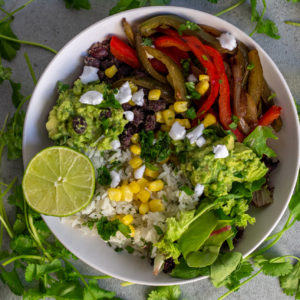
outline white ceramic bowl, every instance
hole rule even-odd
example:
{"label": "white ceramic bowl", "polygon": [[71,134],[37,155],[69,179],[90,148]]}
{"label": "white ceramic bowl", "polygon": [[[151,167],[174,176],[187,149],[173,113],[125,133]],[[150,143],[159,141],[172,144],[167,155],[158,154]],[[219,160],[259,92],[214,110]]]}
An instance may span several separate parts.
{"label": "white ceramic bowl", "polygon": [[[283,126],[278,134],[279,140],[271,142],[271,146],[276,152],[280,161],[279,165],[272,175],[272,183],[275,187],[274,203],[266,208],[260,209],[251,208],[251,214],[257,218],[254,226],[248,226],[243,238],[238,245],[235,250],[247,255],[253,251],[272,231],[282,216],[287,206],[295,184],[299,165],[299,136],[298,119],[292,97],[286,82],[275,64],[262,48],[247,35],[234,26],[221,19],[200,11],[181,7],[148,7],[127,11],[107,18],[96,23],[80,33],[63,47],[47,67],[40,79],[34,91],[27,111],[24,129],[23,146],[23,158],[25,167],[33,156],[44,147],[50,146],[51,142],[48,138],[45,125],[49,112],[55,103],[57,97],[56,86],[58,79],[71,84],[80,73],[82,68],[82,57],[93,42],[104,39],[109,34],[124,35],[121,25],[121,18],[125,16],[130,23],[137,20],[141,17],[148,18],[153,15],[165,13],[176,14],[195,22],[210,25],[222,31],[231,32],[236,38],[244,43],[249,47],[258,49],[263,67],[265,77],[269,85],[277,94],[276,102],[283,108],[282,112]],[[61,223],[59,218],[44,216],[44,220],[55,235],[68,249],[87,264],[102,272],[123,280],[146,285],[167,285],[188,283],[196,281],[204,277],[187,280],[173,278],[163,273],[156,277],[152,275],[152,268],[147,261],[125,253],[116,253],[98,237],[92,237],[84,235],[77,230]]]}

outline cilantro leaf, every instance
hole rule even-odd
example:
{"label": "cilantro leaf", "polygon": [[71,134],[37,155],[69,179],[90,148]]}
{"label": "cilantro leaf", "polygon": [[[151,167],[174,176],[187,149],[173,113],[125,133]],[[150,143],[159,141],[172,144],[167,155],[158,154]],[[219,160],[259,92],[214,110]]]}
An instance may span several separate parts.
{"label": "cilantro leaf", "polygon": [[105,186],[109,186],[111,184],[112,180],[111,176],[108,170],[105,166],[98,168],[97,173],[98,171],[98,175],[97,180],[99,184]]}
{"label": "cilantro leaf", "polygon": [[11,249],[18,254],[22,255],[23,254],[35,254],[37,253],[36,244],[32,238],[28,235],[24,235],[22,234],[15,237],[15,238],[11,240],[10,245]]}
{"label": "cilantro leaf", "polygon": [[15,294],[20,296],[23,295],[24,289],[23,285],[20,280],[19,276],[16,271],[15,268],[11,271],[10,272],[6,271],[0,264],[0,278],[4,284],[7,284],[11,291]]}
{"label": "cilantro leaf", "polygon": [[99,287],[98,282],[96,279],[92,279],[88,281],[89,290],[86,286],[83,292],[83,300],[89,300],[100,299],[98,300],[105,299],[115,299],[115,293],[110,291],[107,291]]}
{"label": "cilantro leaf", "polygon": [[110,221],[109,221],[107,217],[102,217],[96,224],[97,229],[98,233],[102,238],[103,240],[108,241],[111,237],[116,235],[117,231],[120,231],[124,236],[129,237],[130,231],[131,233],[130,227],[120,222],[121,221],[117,219]]}
{"label": "cilantro leaf", "polygon": [[59,81],[57,83],[57,87],[58,93],[61,93],[69,89],[70,89],[70,85],[68,84],[64,84],[63,82]]}
{"label": "cilantro leaf", "polygon": [[152,46],[153,45],[153,41],[152,38],[143,38],[143,40],[142,45],[147,46]]}
{"label": "cilantro leaf", "polygon": [[273,133],[271,128],[263,126],[258,126],[244,139],[243,143],[254,151],[259,157],[263,157],[263,153],[269,157],[276,157],[276,153],[270,148],[267,146],[266,142],[268,138],[277,139],[278,139]]}
{"label": "cilantro leaf", "polygon": [[178,29],[178,33],[181,35],[184,33],[182,32],[186,30],[190,30],[194,31],[200,29],[200,28],[197,24],[190,21],[186,21],[186,23],[185,24],[181,24]]}
{"label": "cilantro leaf", "polygon": [[300,262],[297,262],[291,271],[291,272],[284,276],[280,276],[279,281],[280,279],[280,285],[283,290],[283,292],[289,296],[294,296],[298,289],[300,277]]}
{"label": "cilantro leaf", "polygon": [[195,83],[193,82],[185,82],[185,85],[188,93],[187,98],[190,99],[194,99],[199,100],[201,98],[201,94],[197,91],[195,87]]}
{"label": "cilantro leaf", "polygon": [[278,29],[276,25],[273,21],[266,19],[257,23],[257,28],[256,26],[257,33],[264,34],[265,34],[270,37],[274,39],[280,39],[280,35],[278,35]]}
{"label": "cilantro leaf", "polygon": [[22,141],[23,127],[25,116],[25,112],[23,111],[18,111],[20,112],[16,112],[7,125],[6,131],[4,132],[0,142],[7,146],[8,150],[7,154],[9,160],[14,160],[20,158],[22,155]]}
{"label": "cilantro leaf", "polygon": [[249,277],[252,273],[253,272],[253,268],[251,264],[247,261],[242,261],[235,271],[234,271],[225,279],[224,283],[229,290],[231,290],[238,286],[240,283],[240,281],[241,279]]}
{"label": "cilantro leaf", "polygon": [[12,90],[12,99],[13,105],[17,108],[22,101],[24,97],[23,96],[20,92],[21,87],[21,83],[16,83],[12,80],[9,80]]}
{"label": "cilantro leaf", "polygon": [[179,190],[184,191],[186,195],[191,196],[194,194],[194,191],[190,188],[187,186],[181,186],[179,189]]}
{"label": "cilantro leaf", "polygon": [[288,260],[284,257],[279,257],[268,260],[262,255],[260,255],[254,258],[255,264],[262,268],[262,270],[265,275],[277,277],[286,275],[290,273],[293,267],[290,261]]}
{"label": "cilantro leaf", "polygon": [[12,72],[11,68],[5,68],[1,63],[0,66],[0,84],[1,84],[4,82],[2,81],[9,80],[12,74]]}
{"label": "cilantro leaf", "polygon": [[51,273],[56,272],[62,268],[62,265],[60,260],[58,259],[54,259],[52,262],[43,264],[28,264],[27,268],[26,266],[25,276],[25,280],[28,282],[30,282],[34,280],[34,279],[37,280],[43,278],[43,276],[49,273]]}
{"label": "cilantro leaf", "polygon": [[83,9],[90,9],[91,7],[89,0],[64,0],[66,8],[76,9],[78,10],[82,8]]}
{"label": "cilantro leaf", "polygon": [[189,119],[193,120],[197,117],[196,112],[194,107],[192,107],[188,109],[186,113],[186,115]]}
{"label": "cilantro leaf", "polygon": [[[18,43],[6,40],[0,38],[0,56],[5,59],[10,61],[11,60],[16,56],[16,51],[20,49],[20,44]],[[6,21],[8,22],[1,22],[0,25],[0,34],[16,39],[17,39],[17,37],[13,32],[10,26],[11,21]]]}
{"label": "cilantro leaf", "polygon": [[179,299],[181,295],[181,291],[179,286],[174,285],[172,286],[166,286],[158,287],[151,291],[148,295],[147,300],[179,300]]}
{"label": "cilantro leaf", "polygon": [[164,234],[163,233],[163,232],[161,228],[159,226],[155,225],[154,224],[154,228],[158,235]]}

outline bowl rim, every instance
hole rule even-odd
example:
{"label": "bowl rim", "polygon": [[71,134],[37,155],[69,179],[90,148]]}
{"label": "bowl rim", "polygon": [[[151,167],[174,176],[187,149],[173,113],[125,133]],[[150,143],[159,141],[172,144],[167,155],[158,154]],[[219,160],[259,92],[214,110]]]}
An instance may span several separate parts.
{"label": "bowl rim", "polygon": [[[202,16],[210,17],[212,19],[212,23],[216,20],[228,30],[232,27],[240,35],[247,40],[261,53],[265,56],[265,58],[271,66],[277,73],[281,82],[284,84],[290,102],[293,102],[293,97],[286,81],[276,64],[261,46],[250,36],[236,26],[225,20],[205,12],[191,8],[176,6],[152,6],[148,7],[142,7],[121,12],[111,16],[106,17],[92,24],[78,33],[62,47],[45,68],[36,85],[32,94],[26,113],[24,124],[24,130],[28,121],[29,116],[27,113],[34,104],[32,100],[35,96],[35,94],[40,81],[45,77],[49,70],[56,61],[61,53],[80,36],[85,35],[88,31],[102,23],[109,21],[116,18],[120,20],[128,14],[132,14],[136,13],[136,19],[141,19],[148,15],[171,14],[182,15],[191,12],[199,14],[199,18]],[[289,193],[288,197],[281,212],[267,232],[256,244],[243,255],[243,258],[247,256],[260,246],[265,239],[272,232],[279,222],[287,208],[296,184],[298,172],[296,172],[293,177],[292,188]],[[135,280],[129,279],[131,282],[138,284],[156,286],[171,285],[192,283],[209,277],[207,276],[199,276],[199,277],[188,279],[173,278],[172,282],[163,281],[158,283],[156,282],[148,282],[141,280]],[[101,270],[85,257],[78,256],[78,258],[88,265],[96,270],[112,276],[123,281],[127,281],[129,280],[125,277],[114,273],[109,270]],[[22,153],[24,170],[28,162],[28,158],[26,154],[26,143],[25,145],[27,131],[23,130],[23,146]],[[73,253],[74,251],[70,245],[65,244],[63,240],[57,237],[56,233],[51,230],[52,234],[70,251]],[[296,129],[296,137],[298,141],[297,145],[299,150],[300,144],[300,136],[299,123]],[[44,220],[50,229],[51,217],[43,215],[42,216]],[[293,113],[297,117],[297,113],[295,105],[292,107]],[[297,160],[298,171],[299,170],[300,158],[298,155]]]}

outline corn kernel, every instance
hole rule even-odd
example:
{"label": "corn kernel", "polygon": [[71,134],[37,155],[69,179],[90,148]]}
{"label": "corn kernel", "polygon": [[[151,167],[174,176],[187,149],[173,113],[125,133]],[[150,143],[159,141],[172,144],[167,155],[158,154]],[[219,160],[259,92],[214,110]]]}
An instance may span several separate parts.
{"label": "corn kernel", "polygon": [[130,166],[134,169],[135,169],[139,168],[142,164],[143,163],[142,159],[138,156],[137,157],[133,157],[129,162]]}
{"label": "corn kernel", "polygon": [[109,188],[108,191],[108,196],[110,200],[115,201],[121,201],[122,193],[120,189],[118,188]]}
{"label": "corn kernel", "polygon": [[143,178],[139,179],[138,179],[137,183],[139,184],[140,188],[140,189],[144,189],[147,185],[148,187],[149,181],[147,179]]}
{"label": "corn kernel", "polygon": [[133,225],[129,224],[128,226],[129,226],[131,233],[130,232],[130,237],[134,237],[135,235],[135,227],[134,229]]}
{"label": "corn kernel", "polygon": [[200,74],[199,77],[199,81],[203,81],[204,80],[209,81],[209,76],[205,74]]}
{"label": "corn kernel", "polygon": [[106,69],[104,73],[105,73],[105,74],[108,78],[112,78],[117,72],[118,70],[116,66],[114,65],[112,65],[112,66]]}
{"label": "corn kernel", "polygon": [[159,100],[161,95],[161,90],[159,89],[152,89],[151,91],[150,89],[148,96],[148,100]]}
{"label": "corn kernel", "polygon": [[138,133],[135,133],[131,138],[131,142],[135,144],[137,144],[139,140],[139,136]]}
{"label": "corn kernel", "polygon": [[148,203],[141,203],[141,205],[139,207],[139,213],[142,215],[146,214],[149,210],[149,206]]}
{"label": "corn kernel", "polygon": [[164,187],[164,182],[161,180],[157,180],[152,182],[148,185],[150,186],[148,187],[150,191],[154,192],[161,191]]}
{"label": "corn kernel", "polygon": [[187,111],[188,107],[188,102],[186,101],[176,101],[174,104],[174,108],[175,112],[180,113]]}
{"label": "corn kernel", "polygon": [[175,122],[176,120],[179,124],[187,129],[190,129],[191,128],[191,124],[189,120],[190,119],[175,119]]}
{"label": "corn kernel", "polygon": [[140,155],[141,153],[141,147],[138,145],[131,145],[130,147],[130,151],[135,155]]}
{"label": "corn kernel", "polygon": [[209,113],[207,114],[206,115],[202,123],[203,124],[205,128],[210,126],[216,123],[216,119],[214,115]]}
{"label": "corn kernel", "polygon": [[130,225],[133,221],[133,216],[129,214],[127,215],[126,215],[122,217],[121,217],[120,221],[124,224],[126,225]]}
{"label": "corn kernel", "polygon": [[134,84],[134,83],[129,81],[129,85],[132,92],[133,93],[137,92],[138,90],[138,86]]}
{"label": "corn kernel", "polygon": [[172,127],[165,124],[162,124],[160,129],[165,132],[169,132],[171,128]]}
{"label": "corn kernel", "polygon": [[209,88],[209,81],[205,80],[203,80],[201,81],[197,84],[195,88],[197,92],[201,95],[204,95],[207,91]]}
{"label": "corn kernel", "polygon": [[135,106],[136,105],[135,102],[134,103],[131,99],[128,103],[132,106]]}
{"label": "corn kernel", "polygon": [[161,111],[159,111],[155,113],[156,118],[156,122],[160,123],[164,123],[164,119]]}
{"label": "corn kernel", "polygon": [[137,194],[140,190],[140,185],[137,183],[139,182],[133,181],[129,184],[130,189],[133,194]]}
{"label": "corn kernel", "polygon": [[148,202],[151,193],[147,190],[143,189],[142,188],[138,194],[137,193],[137,198],[143,203],[144,203]]}
{"label": "corn kernel", "polygon": [[121,186],[122,197],[121,198],[122,201],[126,201],[129,202],[133,200],[133,192],[132,194],[130,187],[128,185],[125,185]]}
{"label": "corn kernel", "polygon": [[164,210],[164,206],[161,200],[159,199],[154,199],[150,201],[149,202],[149,208],[151,212],[160,212]]}
{"label": "corn kernel", "polygon": [[149,177],[154,178],[156,178],[159,174],[159,172],[157,171],[152,170],[146,167],[145,172],[144,174]]}
{"label": "corn kernel", "polygon": [[162,112],[166,125],[170,126],[174,123],[175,117],[175,112],[169,109],[167,109],[163,111]]}

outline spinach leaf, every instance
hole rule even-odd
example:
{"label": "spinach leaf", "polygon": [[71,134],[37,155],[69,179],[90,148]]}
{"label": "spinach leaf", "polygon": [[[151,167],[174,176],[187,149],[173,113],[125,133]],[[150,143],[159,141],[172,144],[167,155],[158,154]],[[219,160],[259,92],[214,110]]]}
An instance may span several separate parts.
{"label": "spinach leaf", "polygon": [[[217,225],[217,219],[212,212],[206,212],[194,221],[189,227],[182,235],[178,241],[179,248],[185,258],[192,252],[197,252],[200,248],[209,237],[211,233]],[[201,230],[198,229],[201,228]]]}
{"label": "spinach leaf", "polygon": [[218,258],[211,267],[211,281],[215,287],[219,287],[222,283],[228,276],[234,272],[240,263],[242,258],[242,254],[238,252],[230,252],[223,254],[219,254]]}

